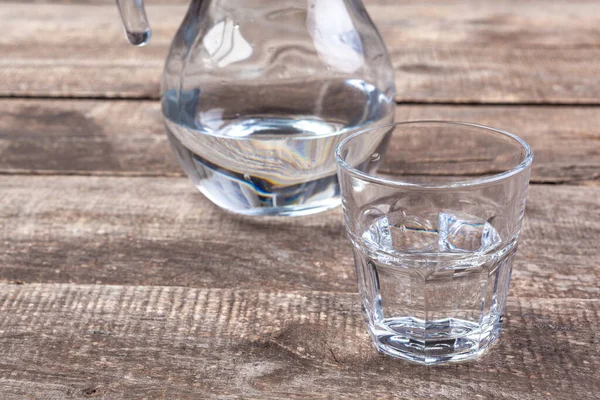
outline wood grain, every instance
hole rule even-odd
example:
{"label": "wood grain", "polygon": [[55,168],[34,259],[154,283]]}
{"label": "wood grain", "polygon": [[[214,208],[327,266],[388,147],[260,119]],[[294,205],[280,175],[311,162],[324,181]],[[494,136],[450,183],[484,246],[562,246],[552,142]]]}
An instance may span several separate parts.
{"label": "wood grain", "polygon": [[168,145],[159,102],[151,101],[23,100],[5,100],[0,100],[0,173],[37,174],[77,174],[169,176],[183,174]]}
{"label": "wood grain", "polygon": [[510,298],[504,332],[500,343],[476,363],[436,368],[421,367],[379,355],[371,346],[360,312],[358,295],[350,294],[143,287],[60,285],[0,285],[0,346],[3,350],[0,371],[3,399],[32,398],[51,399],[78,398],[136,399],[140,398],[185,399],[210,398],[227,399],[240,398],[281,399],[377,398],[512,399],[593,399],[600,390],[600,382],[594,376],[600,366],[600,341],[595,328],[600,322],[600,300],[559,300]]}
{"label": "wood grain", "polygon": [[[46,177],[2,176],[0,180],[0,245],[0,280],[6,281],[148,285],[284,290],[315,290],[341,292],[356,292],[351,250],[345,232],[341,210],[336,210],[316,216],[294,219],[255,219],[227,214],[203,198],[186,179],[165,178]],[[530,190],[526,221],[513,277],[512,292],[520,297],[600,298],[600,271],[597,267],[600,256],[597,240],[600,235],[599,205],[600,187],[580,187],[537,185]]]}
{"label": "wood grain", "polygon": [[[596,78],[600,72],[600,7],[597,2],[586,0],[545,2],[541,8],[538,1],[506,0],[486,3],[484,8],[478,0],[450,2],[441,0],[411,1],[370,0],[365,3],[387,42],[397,71],[398,100],[406,102],[542,103],[599,104],[600,84]],[[75,2],[63,1],[32,2],[0,1],[0,51],[5,55],[0,63],[0,96],[115,97],[158,98],[159,79],[169,43],[185,12],[186,2],[159,1],[147,6],[155,32],[151,45],[143,49],[128,47],[121,32],[116,9],[112,1],[95,1]]]}
{"label": "wood grain", "polygon": [[[142,176],[182,176],[181,169],[172,155],[165,136],[159,103],[150,101],[42,100],[5,100],[0,100],[0,174],[56,174]],[[493,106],[404,106],[397,107],[396,117],[398,121],[429,119],[462,120],[502,128],[518,134],[531,145],[535,153],[532,181],[536,183],[568,183],[597,182],[600,178],[600,135],[597,128],[600,124],[600,107],[562,107],[540,106],[535,107]]]}
{"label": "wood grain", "polygon": [[[600,322],[600,134],[600,4],[595,0],[507,0],[484,2],[477,0],[364,0],[388,44],[397,75],[397,120],[442,119],[476,122],[510,130],[531,143],[536,155],[524,230],[515,264],[502,342],[477,363],[436,368],[420,367],[381,356],[371,346],[360,311],[349,243],[345,236],[341,210],[299,219],[253,219],[224,213],[204,199],[183,176],[167,145],[158,103],[159,81],[167,49],[189,0],[146,0],[155,35],[150,46],[139,50],[125,44],[114,0],[0,0],[0,139],[0,399],[270,399],[395,398],[488,399],[595,399],[600,391],[600,338],[596,330]],[[42,99],[9,99],[5,97],[46,97]]]}

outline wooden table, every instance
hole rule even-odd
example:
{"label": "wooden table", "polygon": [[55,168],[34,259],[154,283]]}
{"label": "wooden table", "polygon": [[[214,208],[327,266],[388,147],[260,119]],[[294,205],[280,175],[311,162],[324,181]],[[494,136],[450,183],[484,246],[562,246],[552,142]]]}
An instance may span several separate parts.
{"label": "wooden table", "polygon": [[401,0],[368,0],[367,6],[388,43],[397,72],[399,120],[424,118],[466,120],[505,128],[524,137],[537,152],[523,236],[514,272],[502,342],[478,363],[435,368],[412,365],[379,355],[370,345],[360,312],[350,251],[339,210],[301,219],[249,219],[224,213],[204,199],[183,176],[166,143],[157,100],[162,63],[187,1],[158,0],[148,3],[155,30],[153,44],[143,49],[131,48],[124,42],[113,0],[84,0],[0,1],[0,399],[54,399],[77,398],[136,399],[332,398],[567,399],[600,399],[600,5],[597,0]]}

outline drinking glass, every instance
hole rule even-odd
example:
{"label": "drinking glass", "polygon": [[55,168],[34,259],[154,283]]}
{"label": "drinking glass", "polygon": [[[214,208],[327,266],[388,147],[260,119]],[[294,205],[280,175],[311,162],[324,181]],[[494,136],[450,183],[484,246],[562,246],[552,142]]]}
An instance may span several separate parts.
{"label": "drinking glass", "polygon": [[424,364],[435,364],[472,359],[482,354],[499,338],[509,285],[511,270],[523,219],[533,154],[529,146],[517,136],[504,131],[470,123],[435,121],[419,121],[388,125],[360,131],[345,139],[337,148],[336,156],[347,230],[353,246],[360,295],[369,330],[379,351],[392,356]]}

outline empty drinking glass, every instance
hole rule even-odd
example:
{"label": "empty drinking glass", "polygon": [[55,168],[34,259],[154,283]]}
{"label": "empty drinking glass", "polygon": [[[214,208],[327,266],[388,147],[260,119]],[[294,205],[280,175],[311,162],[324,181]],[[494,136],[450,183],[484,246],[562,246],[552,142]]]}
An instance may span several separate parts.
{"label": "empty drinking glass", "polygon": [[359,289],[370,332],[379,351],[389,355],[425,364],[434,364],[472,359],[486,351],[499,337],[512,267],[523,218],[533,153],[523,140],[507,132],[474,124],[451,122],[420,121],[389,125],[361,131],[344,140],[337,149],[338,170],[348,234],[353,244]]}

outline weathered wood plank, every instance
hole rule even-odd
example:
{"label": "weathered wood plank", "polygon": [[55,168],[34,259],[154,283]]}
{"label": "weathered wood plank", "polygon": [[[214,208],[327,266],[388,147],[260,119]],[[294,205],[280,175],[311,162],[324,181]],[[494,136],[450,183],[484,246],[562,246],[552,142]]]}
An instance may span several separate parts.
{"label": "weathered wood plank", "polygon": [[[545,2],[508,0],[486,3],[484,8],[478,0],[466,0],[451,2],[441,0],[407,1],[372,0],[365,2],[388,44],[397,70],[398,100],[421,102],[457,102],[600,103],[600,84],[596,78],[600,72],[600,4],[589,0],[557,0]],[[36,96],[157,97],[159,79],[169,43],[185,11],[185,2],[160,1],[148,7],[155,32],[152,44],[144,49],[129,48],[122,36],[116,9],[112,1],[69,2],[64,0],[29,3],[0,1],[0,51],[5,55],[0,63],[0,96]]]}
{"label": "weathered wood plank", "polygon": [[[143,176],[182,176],[181,170],[171,153],[165,136],[159,103],[150,101],[8,100],[0,100],[0,174],[57,174]],[[597,128],[600,124],[600,107],[593,107],[435,106],[404,105],[397,108],[396,120],[440,119],[470,121],[503,128],[518,134],[531,144],[536,156],[532,177],[534,183],[577,183],[600,180],[600,134]]]}
{"label": "weathered wood plank", "polygon": [[265,399],[294,398],[372,398],[519,399],[564,398],[593,399],[600,390],[600,381],[594,378],[600,365],[600,341],[595,327],[600,323],[600,300],[559,300],[510,298],[504,332],[500,343],[476,363],[431,369],[380,356],[371,346],[360,312],[358,296],[353,294],[188,289],[184,288],[57,285],[0,285],[0,346],[3,350],[0,366],[0,390],[5,398],[23,398],[27,396],[49,399],[98,397],[116,399],[159,398],[172,399],[221,398],[258,398]]}
{"label": "weathered wood plank", "polygon": [[[0,180],[0,281],[97,283],[108,284],[151,285],[284,290],[315,290],[345,292],[356,292],[351,249],[345,234],[341,209],[315,216],[295,219],[253,219],[228,214],[218,209],[201,196],[186,179],[166,178],[50,177],[2,176]],[[513,277],[512,292],[520,297],[600,298],[600,250],[596,244],[600,233],[600,187],[577,187],[535,184],[530,192],[525,226]]]}
{"label": "weathered wood plank", "polygon": [[444,120],[473,122],[506,130],[519,136],[529,143],[535,154],[535,159],[532,172],[532,183],[580,183],[600,180],[600,135],[595,127],[600,123],[600,109],[593,107],[563,107],[541,106],[532,107],[518,106],[397,106],[396,121],[425,120]]}
{"label": "weathered wood plank", "polygon": [[154,101],[25,100],[5,100],[0,100],[0,173],[17,173],[131,175],[182,175],[181,170],[168,145],[159,103]]}

